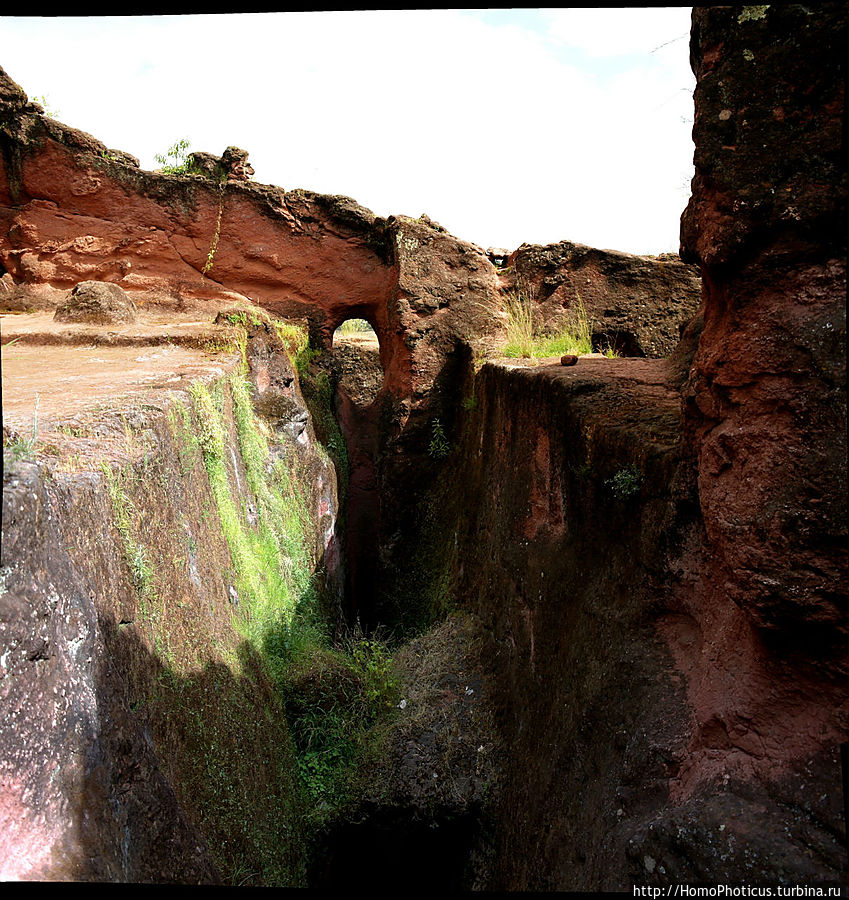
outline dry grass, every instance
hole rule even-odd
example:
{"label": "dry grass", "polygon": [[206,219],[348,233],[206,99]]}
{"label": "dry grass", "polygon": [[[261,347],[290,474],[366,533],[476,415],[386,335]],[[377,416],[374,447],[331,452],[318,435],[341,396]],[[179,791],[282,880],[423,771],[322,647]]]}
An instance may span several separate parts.
{"label": "dry grass", "polygon": [[559,331],[539,334],[535,319],[533,290],[525,285],[519,284],[513,293],[509,295],[505,303],[505,310],[508,316],[508,340],[503,352],[505,356],[513,358],[543,358],[567,354],[579,356],[593,353],[592,339],[593,323],[587,313],[579,293],[571,308],[565,325]]}

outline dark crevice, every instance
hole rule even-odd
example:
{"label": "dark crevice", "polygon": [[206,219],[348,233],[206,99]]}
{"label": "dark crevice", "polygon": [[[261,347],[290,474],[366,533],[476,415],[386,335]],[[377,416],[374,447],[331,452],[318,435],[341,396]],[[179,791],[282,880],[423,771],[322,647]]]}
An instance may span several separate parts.
{"label": "dark crevice", "polygon": [[480,818],[475,814],[455,815],[434,813],[428,820],[416,819],[414,809],[372,810],[364,822],[348,824],[326,835],[314,858],[309,876],[310,887],[320,888],[348,888],[358,886],[371,889],[402,889],[414,885],[419,890],[469,890],[472,886],[475,850],[480,841]]}
{"label": "dark crevice", "polygon": [[379,427],[385,396],[383,390],[384,373],[380,357],[380,346],[373,326],[366,319],[349,319],[334,331],[332,360],[335,388],[333,410],[347,450],[348,476],[343,526],[346,566],[344,612],[349,625],[357,623],[368,633],[380,625],[373,615],[373,598],[377,587],[378,569],[377,549],[379,540],[380,504],[376,463],[379,450]]}

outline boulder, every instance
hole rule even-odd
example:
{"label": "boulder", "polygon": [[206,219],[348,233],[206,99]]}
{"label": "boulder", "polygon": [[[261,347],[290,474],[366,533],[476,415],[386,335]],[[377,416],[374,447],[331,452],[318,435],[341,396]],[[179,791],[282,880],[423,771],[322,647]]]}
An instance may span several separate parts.
{"label": "boulder", "polygon": [[92,281],[86,281],[78,284],[73,288],[65,302],[57,308],[53,320],[61,322],[97,324],[133,324],[137,318],[137,308],[125,291],[117,285],[111,283]]}
{"label": "boulder", "polygon": [[239,148],[234,146],[229,146],[224,152],[222,156],[222,162],[226,172],[228,181],[248,181],[255,172],[252,166],[247,162],[248,152]]}

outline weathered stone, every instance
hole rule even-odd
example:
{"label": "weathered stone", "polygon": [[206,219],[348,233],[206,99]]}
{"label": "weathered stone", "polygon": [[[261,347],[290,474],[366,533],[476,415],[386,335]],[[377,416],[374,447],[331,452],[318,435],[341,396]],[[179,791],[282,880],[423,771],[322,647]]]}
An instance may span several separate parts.
{"label": "weathered stone", "polygon": [[75,286],[66,300],[56,310],[54,319],[61,322],[99,324],[127,324],[135,322],[137,318],[137,309],[131,298],[117,285],[105,282],[85,281]]}
{"label": "weathered stone", "polygon": [[566,241],[546,246],[524,244],[511,254],[501,275],[501,290],[510,295],[518,292],[531,301],[538,330],[553,332],[566,325],[577,310],[582,308],[592,325],[593,346],[597,350],[612,349],[624,356],[664,357],[677,347],[683,329],[699,308],[701,283],[697,267],[683,263],[675,255],[663,254],[656,257],[640,256],[609,250],[601,250]]}
{"label": "weathered stone", "polygon": [[715,561],[717,599],[731,597],[759,627],[800,635],[828,629],[849,630],[844,603],[835,587],[847,579],[846,358],[846,228],[847,175],[842,145],[845,41],[849,16],[841,4],[826,4],[813,11],[799,5],[762,7],[757,16],[739,16],[733,7],[696,10],[691,50],[697,75],[694,194],[682,218],[682,254],[701,265],[704,277],[704,324],[686,397],[686,425],[690,452],[698,461],[698,498]]}
{"label": "weathered stone", "polygon": [[189,154],[187,160],[187,167],[189,172],[193,174],[199,174],[211,180],[220,181],[225,175],[225,170],[221,158],[207,152],[200,151],[196,151]]}
{"label": "weathered stone", "polygon": [[222,157],[222,163],[227,174],[227,179],[231,181],[248,181],[255,173],[253,167],[247,162],[248,152],[234,146],[227,147]]}
{"label": "weathered stone", "polygon": [[[3,728],[0,737],[0,877],[11,879],[143,882],[300,881],[298,841],[280,842],[279,834],[294,832],[298,795],[289,735],[277,694],[232,621],[233,607],[244,605],[232,580],[232,559],[217,513],[184,385],[174,396],[171,388],[152,403],[125,404],[108,417],[102,410],[95,414],[101,464],[78,462],[79,471],[48,476],[42,463],[15,462],[4,467],[0,631]],[[308,441],[269,442],[269,462],[276,460],[305,482],[297,488],[307,548],[332,593],[336,479],[308,429]],[[268,357],[274,334],[263,321],[248,337],[246,352],[255,391],[267,399],[290,388],[293,407],[305,412],[291,371]],[[224,412],[222,456],[241,507],[247,478],[234,420]],[[126,454],[144,447],[144,458],[114,460],[116,433]],[[244,500],[246,527],[257,525],[256,505],[249,494]],[[233,408],[226,379],[219,386]],[[241,868],[246,857],[257,865],[248,872]]]}

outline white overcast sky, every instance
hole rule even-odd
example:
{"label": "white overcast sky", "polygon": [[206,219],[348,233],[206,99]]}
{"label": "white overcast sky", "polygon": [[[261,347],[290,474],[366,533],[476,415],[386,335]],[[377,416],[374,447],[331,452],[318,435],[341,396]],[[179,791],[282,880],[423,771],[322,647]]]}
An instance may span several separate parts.
{"label": "white overcast sky", "polygon": [[378,214],[428,215],[457,236],[477,244],[514,249],[524,242],[545,244],[565,240],[636,253],[677,252],[680,215],[687,202],[692,171],[692,76],[688,60],[690,7],[336,11],[163,16],[67,17],[0,16],[0,66],[32,97],[44,97],[58,119],[140,159],[143,169],[157,168],[154,157],[182,137],[191,140],[191,148],[220,154],[229,144],[248,149],[259,182],[349,196]]}

